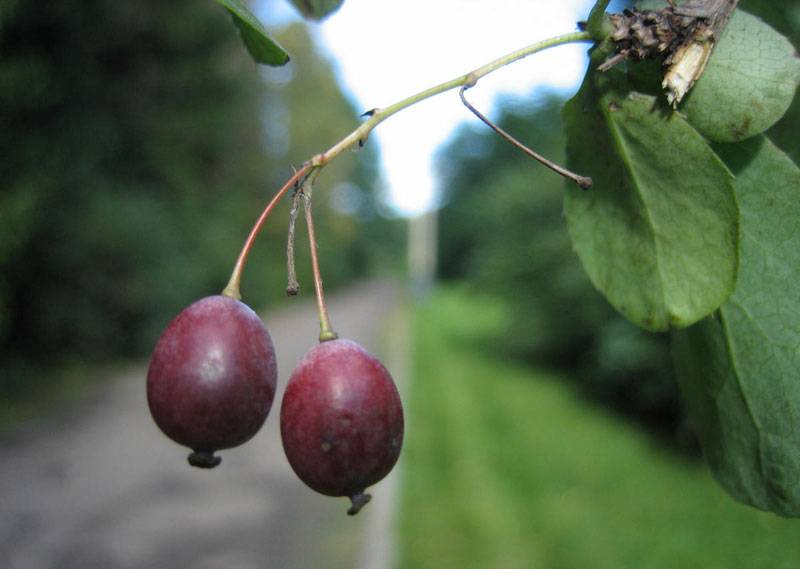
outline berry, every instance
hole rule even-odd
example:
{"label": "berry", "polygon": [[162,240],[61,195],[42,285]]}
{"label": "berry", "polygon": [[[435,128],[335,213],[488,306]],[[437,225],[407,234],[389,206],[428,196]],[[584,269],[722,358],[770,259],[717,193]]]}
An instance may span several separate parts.
{"label": "berry", "polygon": [[157,425],[168,437],[194,451],[189,457],[190,465],[212,469],[222,460],[214,455],[214,451],[238,446],[253,437],[263,424],[271,407],[276,389],[277,373],[276,359],[271,339],[259,317],[245,304],[226,296],[217,295],[204,298],[184,309],[168,326],[159,339],[152,356],[147,377],[147,397],[151,413]]}
{"label": "berry", "polygon": [[312,489],[328,496],[348,496],[353,503],[347,514],[354,515],[369,501],[370,496],[363,491],[386,476],[397,461],[401,449],[404,423],[402,407],[397,389],[389,373],[379,361],[356,343],[348,340],[337,339],[319,343],[307,353],[293,372],[284,394],[281,411],[281,433],[285,452],[293,471]]}

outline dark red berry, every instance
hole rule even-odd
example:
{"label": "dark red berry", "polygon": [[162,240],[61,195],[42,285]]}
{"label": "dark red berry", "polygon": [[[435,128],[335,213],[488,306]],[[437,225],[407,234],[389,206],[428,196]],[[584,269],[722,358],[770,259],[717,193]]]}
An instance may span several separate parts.
{"label": "dark red berry", "polygon": [[211,468],[219,464],[220,458],[213,455],[216,450],[238,446],[254,436],[264,422],[271,407],[276,389],[277,367],[272,341],[260,318],[246,305],[229,297],[220,295],[203,298],[184,309],[168,326],[158,341],[151,359],[147,380],[147,396],[151,413],[157,425],[171,439],[194,450],[188,461],[194,466]]}
{"label": "dark red berry", "polygon": [[386,476],[397,461],[402,445],[404,423],[402,407],[398,392],[390,375],[381,363],[355,342],[339,339],[319,343],[307,353],[293,372],[284,394],[281,411],[281,434],[286,455],[295,473],[311,488],[325,495],[350,497],[352,505],[347,514],[355,515],[371,498],[363,491]]}

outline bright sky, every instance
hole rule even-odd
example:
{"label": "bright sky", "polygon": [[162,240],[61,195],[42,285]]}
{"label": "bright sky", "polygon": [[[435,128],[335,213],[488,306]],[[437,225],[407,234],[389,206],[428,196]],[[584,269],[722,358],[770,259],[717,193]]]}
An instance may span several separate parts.
{"label": "bright sky", "polygon": [[[320,24],[310,25],[321,46],[331,57],[344,90],[350,94],[361,109],[384,107],[406,96],[469,71],[491,60],[536,41],[576,30],[577,21],[587,16],[593,0],[410,0],[390,2],[377,0],[345,0],[342,8]],[[447,140],[460,122],[477,120],[461,103],[455,90],[419,104],[388,119],[372,133],[369,143],[379,145],[391,205],[404,215],[412,215],[426,211],[435,204],[436,180],[433,162],[437,147]],[[469,93],[470,102],[492,118],[497,94],[528,95],[538,86],[574,90],[584,72],[587,43],[553,48],[511,65],[484,78]],[[287,15],[272,13],[263,15],[268,25]]]}

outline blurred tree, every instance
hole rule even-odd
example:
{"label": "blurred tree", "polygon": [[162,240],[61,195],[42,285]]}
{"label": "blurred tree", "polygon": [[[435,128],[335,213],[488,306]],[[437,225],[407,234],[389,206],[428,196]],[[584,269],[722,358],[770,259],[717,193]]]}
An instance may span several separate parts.
{"label": "blurred tree", "polygon": [[[317,55],[303,27],[285,32],[296,60],[304,62],[298,71],[282,69],[283,77],[264,79],[243,49],[225,11],[212,2],[140,0],[123,4],[109,0],[66,0],[45,8],[30,0],[17,0],[0,11],[0,379],[0,390],[7,394],[42,379],[38,368],[74,358],[96,361],[149,351],[167,320],[190,301],[222,289],[242,242],[263,205],[290,171],[290,159],[301,161],[326,147],[327,125],[341,137],[356,125],[356,114],[337,87],[329,65]],[[363,234],[357,225],[376,208],[375,176],[364,160],[375,159],[368,152],[327,170],[320,182],[331,187],[350,179],[363,199],[356,212],[326,212],[330,192],[319,191],[320,239],[328,252],[337,251],[336,263],[329,263],[325,281],[334,285],[368,269],[375,259],[392,257],[381,248],[395,246],[399,239],[373,243],[374,228]],[[254,254],[244,282],[247,301],[257,306],[280,296],[285,285],[285,215],[278,211],[264,240],[272,242]],[[380,226],[380,216],[367,217]]]}

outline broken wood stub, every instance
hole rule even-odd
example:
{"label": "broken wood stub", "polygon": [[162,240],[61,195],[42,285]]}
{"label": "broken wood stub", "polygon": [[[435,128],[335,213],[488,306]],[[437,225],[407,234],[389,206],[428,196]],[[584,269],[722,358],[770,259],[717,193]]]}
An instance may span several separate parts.
{"label": "broken wood stub", "polygon": [[652,59],[661,60],[664,71],[662,86],[665,90],[668,102],[676,107],[701,75],[739,0],[692,0],[680,6],[672,4],[662,10],[626,10],[619,14],[610,14],[609,18],[614,28],[611,38],[615,45],[615,53],[598,67],[598,71],[605,71],[626,60],[643,60]]}

